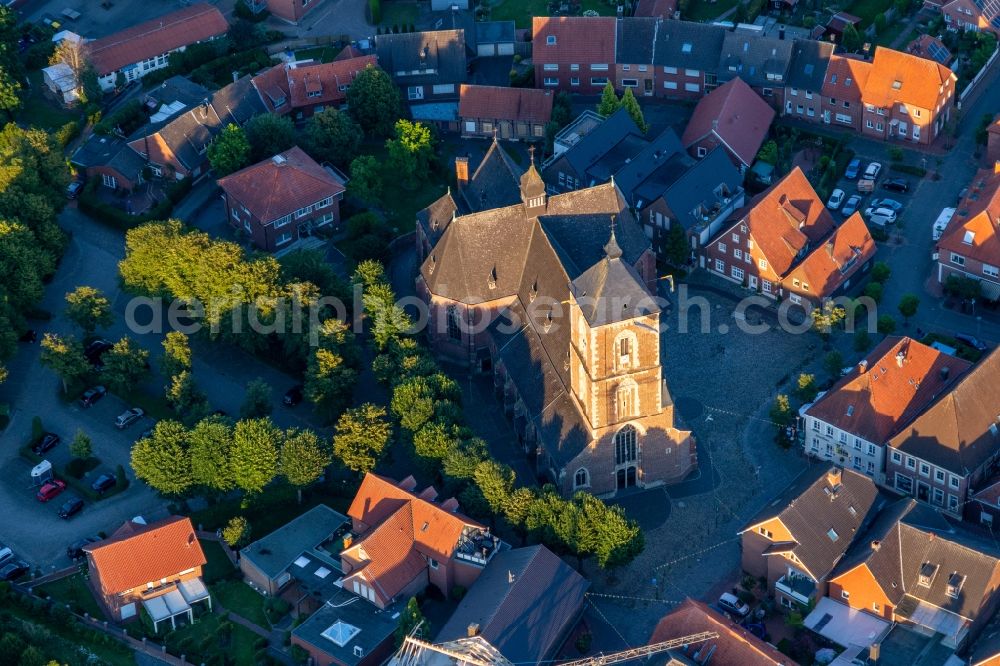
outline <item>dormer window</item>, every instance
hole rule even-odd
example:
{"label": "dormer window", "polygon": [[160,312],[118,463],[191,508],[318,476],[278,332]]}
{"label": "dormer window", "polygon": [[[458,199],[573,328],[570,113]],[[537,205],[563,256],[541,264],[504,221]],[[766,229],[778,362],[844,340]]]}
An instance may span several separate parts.
{"label": "dormer window", "polygon": [[975,232],[971,230],[966,230],[964,234],[963,241],[964,244],[971,245],[973,244],[975,237]]}
{"label": "dormer window", "polygon": [[902,82],[899,80],[894,80],[892,84],[892,89],[895,90],[900,90],[902,86]]}
{"label": "dormer window", "polygon": [[546,44],[549,45],[556,45],[557,43],[557,39],[555,35],[548,35],[546,38]]}
{"label": "dormer window", "polygon": [[496,289],[497,285],[497,274],[495,266],[491,271],[490,275],[488,279],[488,288],[492,290]]}
{"label": "dormer window", "polygon": [[953,572],[949,577],[946,592],[947,595],[952,598],[958,598],[966,576]]}
{"label": "dormer window", "polygon": [[551,309],[547,314],[546,318],[543,324],[543,331],[547,333],[551,329],[553,322],[553,318]]}
{"label": "dormer window", "polygon": [[939,566],[928,562],[923,564],[920,570],[918,581],[918,585],[929,588],[933,582]]}
{"label": "dormer window", "polygon": [[537,296],[538,291],[538,287],[537,280],[535,280],[532,285],[529,291],[529,303],[533,302]]}

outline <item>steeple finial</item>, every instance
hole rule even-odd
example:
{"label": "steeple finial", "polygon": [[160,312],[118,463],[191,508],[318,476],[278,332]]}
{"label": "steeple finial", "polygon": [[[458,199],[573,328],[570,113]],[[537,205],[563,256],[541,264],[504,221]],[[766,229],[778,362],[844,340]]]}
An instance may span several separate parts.
{"label": "steeple finial", "polygon": [[615,216],[612,214],[610,224],[610,237],[608,242],[604,247],[605,252],[608,259],[620,259],[623,253],[616,239],[615,230]]}
{"label": "steeple finial", "polygon": [[530,145],[528,149],[530,160],[532,167],[534,164],[534,155],[535,149],[534,145]]}
{"label": "steeple finial", "polygon": [[498,139],[498,135],[497,128],[498,127],[494,126],[493,131],[493,142],[497,144]]}

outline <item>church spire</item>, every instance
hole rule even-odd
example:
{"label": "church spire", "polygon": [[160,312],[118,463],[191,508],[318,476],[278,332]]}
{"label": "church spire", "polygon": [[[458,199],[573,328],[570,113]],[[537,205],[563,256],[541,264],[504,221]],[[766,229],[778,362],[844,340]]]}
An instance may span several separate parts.
{"label": "church spire", "polygon": [[546,205],[545,185],[540,175],[535,166],[534,157],[534,146],[529,147],[530,163],[528,170],[520,177],[520,188],[522,201],[529,210],[529,214],[534,217],[544,210]]}
{"label": "church spire", "polygon": [[611,215],[611,224],[610,237],[608,242],[604,247],[605,252],[608,259],[620,259],[623,253],[616,239],[615,230],[615,216]]}

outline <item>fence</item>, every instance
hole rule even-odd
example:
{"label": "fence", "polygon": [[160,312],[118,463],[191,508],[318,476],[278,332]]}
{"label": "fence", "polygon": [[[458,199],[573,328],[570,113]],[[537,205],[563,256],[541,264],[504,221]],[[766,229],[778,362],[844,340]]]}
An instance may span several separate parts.
{"label": "fence", "polygon": [[1000,44],[999,42],[993,53],[984,65],[969,84],[965,88],[958,97],[957,106],[960,111],[963,104],[969,95],[973,92],[975,88],[981,81],[994,63],[1000,53]]}
{"label": "fence", "polygon": [[320,46],[324,46],[350,43],[346,35],[323,35],[314,37],[305,37],[284,41],[274,44],[268,45],[266,48],[268,55],[274,55],[289,50],[295,51],[295,50]]}

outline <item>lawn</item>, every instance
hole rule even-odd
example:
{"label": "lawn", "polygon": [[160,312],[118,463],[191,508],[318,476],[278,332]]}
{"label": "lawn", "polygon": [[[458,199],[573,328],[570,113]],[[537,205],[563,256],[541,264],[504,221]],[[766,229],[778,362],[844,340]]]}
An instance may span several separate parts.
{"label": "lawn", "polygon": [[696,21],[709,21],[714,20],[737,5],[742,0],[693,0],[689,9],[684,17],[685,20]]}
{"label": "lawn", "polygon": [[26,629],[45,641],[45,649],[64,658],[76,651],[89,653],[94,661],[109,666],[135,666],[135,656],[131,650],[118,643],[105,644],[93,639],[98,635],[98,631],[92,629],[86,632],[81,632],[69,622],[58,622],[48,617],[40,618],[28,613],[24,608],[17,604],[4,602],[3,611],[23,623]]}
{"label": "lawn", "polygon": [[311,59],[319,62],[326,63],[332,62],[338,53],[333,47],[327,46],[319,46],[311,48],[295,51],[295,58],[299,60]]}
{"label": "lawn", "polygon": [[229,580],[216,583],[210,587],[214,600],[227,610],[237,614],[250,621],[266,629],[270,627],[264,608],[265,598],[243,582]]}
{"label": "lawn", "polygon": [[[514,20],[517,28],[531,28],[532,16],[550,16],[549,4],[548,0],[498,0],[495,4],[491,4],[489,19],[493,21],[508,20]],[[608,4],[602,0],[581,0],[581,12],[592,10],[603,16],[615,15],[616,7]]]}
{"label": "lawn", "polygon": [[80,120],[80,114],[76,111],[65,109],[46,96],[42,91],[46,89],[40,71],[29,73],[29,80],[31,87],[30,93],[25,98],[22,108],[16,115],[17,121],[51,131],[55,131],[71,121]]}
{"label": "lawn", "polygon": [[43,585],[35,588],[37,595],[47,595],[60,602],[69,604],[74,612],[81,614],[86,613],[95,618],[103,619],[104,615],[93,595],[89,586],[82,573],[78,573]]}
{"label": "lawn", "polygon": [[416,23],[419,17],[419,7],[417,3],[400,0],[394,0],[382,3],[381,7],[382,15],[382,20],[381,25],[385,28],[390,28],[395,25],[400,27],[407,26]]}
{"label": "lawn", "polygon": [[[855,0],[845,11],[862,19],[861,26],[862,30],[868,28],[874,21],[877,15],[884,12],[892,6],[894,0]],[[906,20],[901,20],[899,24],[905,24]]]}
{"label": "lawn", "polygon": [[208,563],[203,568],[202,574],[205,581],[208,585],[230,578],[236,570],[233,566],[231,561],[226,554],[223,547],[219,542],[213,541],[201,540],[200,543]]}
{"label": "lawn", "polygon": [[[898,21],[890,24],[884,32],[876,38],[876,43],[882,46],[890,47],[891,45],[908,26],[907,21]],[[906,46],[917,34],[915,30],[910,30],[908,34],[902,39],[901,48]]]}
{"label": "lawn", "polygon": [[[261,637],[242,626],[225,620],[223,616],[215,613],[202,613],[193,624],[186,624],[166,636],[165,641],[170,652],[176,654],[185,654],[188,661],[192,663],[208,662],[218,655],[223,655],[228,658],[224,662],[220,660],[212,663],[255,664],[255,644]],[[219,631],[224,622],[230,633]]]}

